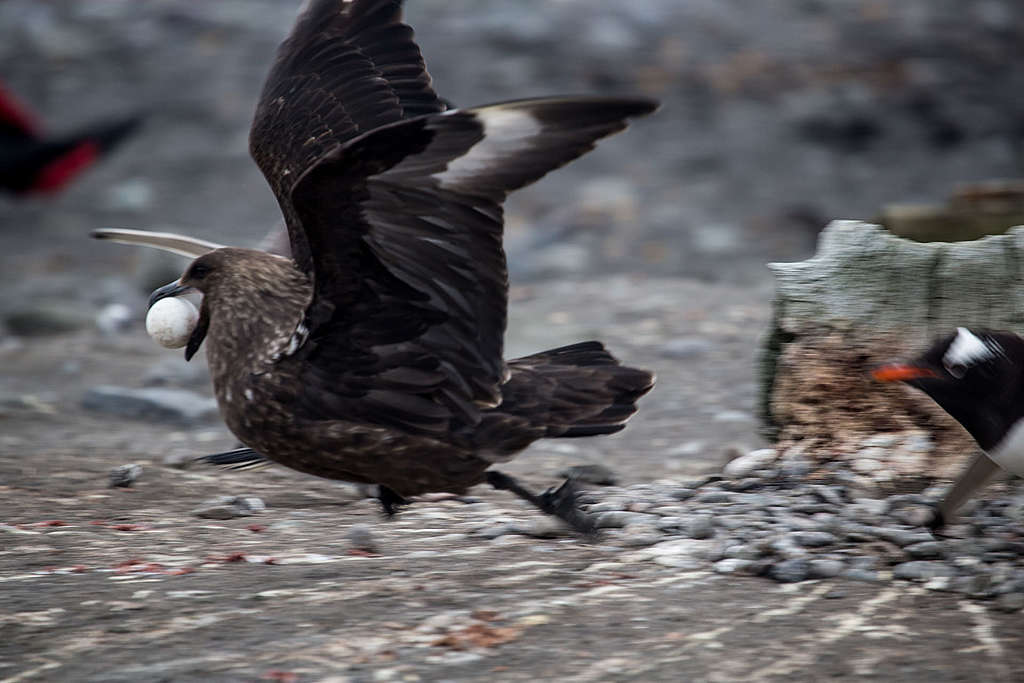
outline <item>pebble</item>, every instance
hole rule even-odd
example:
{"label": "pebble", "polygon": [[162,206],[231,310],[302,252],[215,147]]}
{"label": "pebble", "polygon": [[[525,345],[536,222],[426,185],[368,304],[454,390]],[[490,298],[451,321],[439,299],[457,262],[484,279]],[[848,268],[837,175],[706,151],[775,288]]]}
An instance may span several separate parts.
{"label": "pebble", "polygon": [[881,516],[886,514],[889,509],[889,501],[884,499],[864,498],[855,498],[853,506],[848,510],[853,511],[861,511],[872,516]]}
{"label": "pebble", "polygon": [[1001,611],[1011,613],[1021,611],[1024,607],[1024,593],[1006,593],[998,597],[996,601],[996,608]]}
{"label": "pebble", "polygon": [[775,462],[777,455],[775,449],[758,449],[734,459],[725,466],[723,471],[728,477],[739,478],[746,477],[755,471],[768,466]]}
{"label": "pebble", "polygon": [[[523,524],[512,524],[512,531],[521,535],[536,538],[548,539],[571,536],[573,532],[564,522],[554,517],[545,515],[536,517]],[[600,528],[617,528],[615,527],[599,527]]]}
{"label": "pebble", "polygon": [[357,550],[369,552],[377,552],[377,543],[372,532],[367,525],[357,524],[350,527],[346,534],[346,537],[351,548]]}
{"label": "pebble", "polygon": [[955,569],[939,562],[929,561],[912,561],[897,565],[893,569],[893,577],[916,581],[926,581],[933,578],[943,576],[951,577],[955,575],[956,571]]}
{"label": "pebble", "polygon": [[707,504],[712,503],[722,503],[731,501],[733,498],[729,492],[723,491],[708,491],[698,494],[695,499],[697,503]]}
{"label": "pebble", "polygon": [[128,464],[113,468],[109,473],[109,481],[111,487],[130,487],[141,476],[143,469],[139,464]]}
{"label": "pebble", "polygon": [[797,559],[785,560],[774,565],[770,568],[769,575],[778,582],[787,583],[793,583],[803,581],[811,577],[811,565],[810,560],[799,558]]}
{"label": "pebble", "polygon": [[190,391],[166,388],[150,388],[136,389],[113,386],[98,386],[87,391],[81,401],[83,409],[127,418],[190,424],[215,417],[218,413],[217,404],[215,400]]}
{"label": "pebble", "polygon": [[725,558],[731,559],[756,560],[761,558],[765,553],[762,548],[748,544],[736,544],[726,548],[723,554]]}
{"label": "pebble", "polygon": [[727,558],[718,561],[714,565],[714,572],[722,574],[727,574],[742,573],[748,570],[756,564],[752,560],[737,558]]}
{"label": "pebble", "polygon": [[246,517],[265,510],[265,505],[261,499],[254,497],[220,496],[205,501],[193,510],[192,514],[202,518],[224,520],[240,517]]}
{"label": "pebble", "polygon": [[711,538],[714,534],[714,527],[712,517],[707,515],[699,515],[690,519],[686,527],[687,533],[691,538],[698,539],[704,539]]}
{"label": "pebble", "polygon": [[880,539],[888,541],[902,547],[934,540],[931,532],[921,531],[913,531],[893,528],[879,527],[871,527],[871,533]]}
{"label": "pebble", "polygon": [[842,506],[846,504],[840,487],[821,485],[810,485],[810,490],[822,502],[837,506]]}
{"label": "pebble", "polygon": [[882,583],[886,578],[879,572],[870,570],[853,568],[842,573],[842,577],[851,580],[872,583]]}
{"label": "pebble", "polygon": [[792,535],[794,539],[800,546],[816,548],[833,545],[837,543],[838,539],[834,534],[822,531],[808,531],[806,532],[798,532]]}
{"label": "pebble", "polygon": [[945,546],[943,543],[935,541],[927,541],[913,544],[904,547],[904,551],[910,556],[915,559],[925,560],[930,559],[939,559],[945,556],[946,552]]}
{"label": "pebble", "polygon": [[654,522],[655,517],[642,513],[631,512],[625,511],[611,511],[601,513],[596,516],[595,523],[598,528],[602,529],[623,528],[632,524],[636,524],[649,521]]}
{"label": "pebble", "polygon": [[649,532],[645,530],[641,531],[631,531],[635,527],[627,527],[624,534],[618,541],[621,546],[632,548],[640,548],[652,546],[661,542],[665,539],[661,534]]}
{"label": "pebble", "polygon": [[896,519],[910,526],[921,527],[929,523],[935,516],[935,510],[931,507],[919,505],[913,505],[906,507],[897,509],[892,512],[891,516]]}
{"label": "pebble", "polygon": [[831,578],[841,575],[847,566],[840,560],[828,559],[813,559],[809,561],[808,577],[812,579],[824,579]]}
{"label": "pebble", "polygon": [[[962,511],[963,522],[940,537],[913,523],[917,511],[929,511],[946,488],[936,486],[924,493],[869,498],[835,479],[831,484],[788,479],[780,471],[766,474],[762,467],[748,476],[723,478],[712,476],[685,482],[668,481],[589,491],[581,498],[586,510],[595,516],[611,547],[630,548],[629,561],[654,563],[674,572],[706,571],[721,575],[763,576],[784,584],[835,578],[875,584],[911,580],[931,591],[946,591],[981,600],[1024,594],[1024,528],[1006,516],[1019,511],[1012,499],[988,499]],[[474,533],[499,545],[508,534],[522,533],[527,524],[498,524]],[[1003,597],[1008,610],[1018,603],[1019,597]]]}
{"label": "pebble", "polygon": [[511,524],[501,524],[495,526],[487,527],[476,532],[476,535],[486,539],[492,540],[515,532]]}

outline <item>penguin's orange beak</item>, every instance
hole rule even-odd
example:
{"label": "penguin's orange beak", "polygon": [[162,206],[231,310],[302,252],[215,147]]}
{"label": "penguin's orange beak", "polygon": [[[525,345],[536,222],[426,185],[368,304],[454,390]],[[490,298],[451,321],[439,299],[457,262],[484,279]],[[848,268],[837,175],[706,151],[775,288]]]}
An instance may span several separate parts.
{"label": "penguin's orange beak", "polygon": [[935,371],[927,368],[906,364],[892,364],[879,367],[872,370],[871,374],[874,379],[878,381],[885,382],[908,381],[923,378],[933,378],[938,376]]}

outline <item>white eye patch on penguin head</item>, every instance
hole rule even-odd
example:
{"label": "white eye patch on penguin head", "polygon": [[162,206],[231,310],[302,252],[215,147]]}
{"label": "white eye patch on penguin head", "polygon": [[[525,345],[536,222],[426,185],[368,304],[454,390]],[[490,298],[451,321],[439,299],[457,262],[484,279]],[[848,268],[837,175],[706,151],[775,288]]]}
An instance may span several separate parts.
{"label": "white eye patch on penguin head", "polygon": [[1003,354],[1001,346],[993,340],[987,340],[964,327],[959,327],[947,350],[942,359],[944,368],[954,377],[962,378],[971,367],[985,362]]}

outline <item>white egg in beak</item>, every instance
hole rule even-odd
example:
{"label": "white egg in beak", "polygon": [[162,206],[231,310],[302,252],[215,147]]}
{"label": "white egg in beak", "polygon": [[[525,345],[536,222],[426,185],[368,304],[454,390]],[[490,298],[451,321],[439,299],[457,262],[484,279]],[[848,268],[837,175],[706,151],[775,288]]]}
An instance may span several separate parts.
{"label": "white egg in beak", "polygon": [[146,318],[146,328],[148,335],[163,347],[172,349],[184,347],[187,343],[198,322],[199,314],[196,308],[189,300],[175,297],[167,297],[157,301],[149,308]]}

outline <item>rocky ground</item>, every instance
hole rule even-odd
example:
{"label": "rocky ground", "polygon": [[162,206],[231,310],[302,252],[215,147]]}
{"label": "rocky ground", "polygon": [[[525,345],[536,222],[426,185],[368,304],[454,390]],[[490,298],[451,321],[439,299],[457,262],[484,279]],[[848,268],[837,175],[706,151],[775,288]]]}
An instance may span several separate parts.
{"label": "rocky ground", "polygon": [[[555,483],[568,467],[604,465],[617,485],[586,484],[584,502],[603,528],[598,540],[577,538],[507,495],[478,487],[467,500],[421,500],[386,522],[375,503],[348,487],[279,470],[231,473],[183,465],[194,455],[231,447],[234,440],[207,410],[204,373],[154,345],[137,327],[115,336],[94,329],[5,343],[0,445],[0,674],[4,680],[552,680],[808,680],[868,676],[906,680],[1018,680],[1024,597],[1024,498],[998,487],[943,539],[920,528],[930,495],[869,498],[839,476],[806,481],[809,467],[797,454],[756,448],[751,334],[767,321],[767,291],[679,280],[620,277],[567,284],[539,284],[516,291],[510,344],[517,352],[600,335],[625,360],[658,371],[660,381],[627,431],[613,437],[537,444],[506,468],[539,488]],[[137,464],[130,487],[111,487],[112,469]],[[122,390],[146,385],[189,393],[138,397]],[[897,458],[901,446],[883,438],[872,448]]]}
{"label": "rocky ground", "polygon": [[[86,239],[88,229],[109,224],[177,230],[235,243],[254,242],[276,219],[272,198],[245,153],[246,128],[260,80],[296,4],[286,0],[108,0],[101,2],[6,0],[0,4],[0,59],[4,80],[59,130],[117,110],[145,109],[149,123],[121,152],[58,198],[0,206],[0,681],[383,680],[815,680],[862,677],[919,681],[1024,679],[1024,511],[1019,486],[998,485],[942,538],[919,526],[938,488],[889,496],[827,466],[810,467],[798,448],[775,451],[758,437],[755,348],[769,321],[771,290],[764,261],[802,258],[828,217],[866,217],[888,201],[943,198],[954,182],[1020,173],[1019,69],[1021,10],[1014,2],[907,1],[896,7],[872,2],[611,2],[410,1],[409,11],[441,93],[461,104],[564,91],[643,92],[664,100],[662,113],[515,199],[508,212],[512,280],[509,356],[598,337],[626,362],[657,371],[660,381],[626,431],[614,437],[539,443],[506,468],[538,489],[556,483],[571,466],[605,466],[615,485],[586,484],[584,502],[604,527],[599,539],[577,539],[507,495],[480,488],[465,500],[422,500],[385,522],[375,504],[352,488],[279,470],[231,473],[184,467],[191,457],[235,445],[213,411],[205,369],[155,345],[141,331],[144,295],[182,265]],[[855,446],[861,463],[903,462],[920,442],[885,436]]]}

